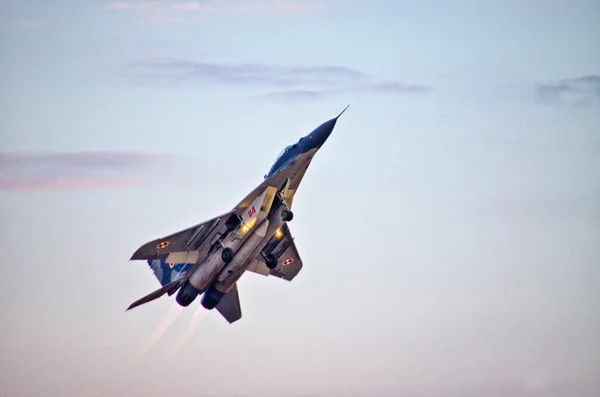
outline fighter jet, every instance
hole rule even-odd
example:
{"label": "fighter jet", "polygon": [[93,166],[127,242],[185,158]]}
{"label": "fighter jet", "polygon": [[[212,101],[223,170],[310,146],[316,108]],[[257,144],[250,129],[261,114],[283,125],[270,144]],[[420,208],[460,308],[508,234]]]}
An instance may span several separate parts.
{"label": "fighter jet", "polygon": [[173,234],[148,242],[135,251],[130,260],[145,260],[163,287],[131,304],[127,310],[156,299],[166,294],[170,296],[177,293],[176,300],[180,306],[188,307],[197,297],[202,296],[201,303],[208,310],[216,308],[230,324],[242,318],[237,285],[237,281],[247,271],[291,281],[300,272],[303,264],[288,225],[293,218],[292,205],[294,196],[307,169],[315,155],[331,134],[339,118],[348,106],[337,116],[325,122],[295,143],[284,148],[279,154],[261,183],[228,212]]}

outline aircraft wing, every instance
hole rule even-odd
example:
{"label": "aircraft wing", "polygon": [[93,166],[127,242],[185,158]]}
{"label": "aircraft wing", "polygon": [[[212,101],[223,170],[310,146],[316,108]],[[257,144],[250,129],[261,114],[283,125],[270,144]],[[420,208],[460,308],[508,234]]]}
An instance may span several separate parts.
{"label": "aircraft wing", "polygon": [[[132,256],[130,260],[151,260],[164,258],[170,253],[169,262],[180,263],[195,263],[198,259],[198,253],[192,251],[202,251],[206,246],[211,244],[215,234],[224,231],[228,220],[242,215],[249,206],[269,188],[279,188],[286,180],[286,175],[277,173],[270,178],[262,182],[229,212],[190,227],[178,232],[149,242],[140,247]],[[308,165],[292,175],[292,182],[285,197],[289,207],[291,208],[293,197]],[[206,255],[206,252],[201,252],[200,255]]]}
{"label": "aircraft wing", "polygon": [[149,242],[138,248],[132,256],[130,260],[144,260],[161,259],[165,257],[169,254],[169,261],[177,263],[196,263],[199,253],[196,251],[201,251],[206,247],[210,245],[215,235],[220,232],[222,233],[226,228],[228,221],[235,222],[236,215],[234,210],[226,213],[178,232]]}
{"label": "aircraft wing", "polygon": [[278,232],[274,235],[265,247],[266,252],[274,254],[278,259],[277,266],[273,269],[269,269],[265,263],[261,253],[258,253],[252,261],[247,269],[252,272],[267,276],[270,275],[290,281],[299,273],[303,265],[292,235],[286,222],[280,229],[281,234],[278,238]]}

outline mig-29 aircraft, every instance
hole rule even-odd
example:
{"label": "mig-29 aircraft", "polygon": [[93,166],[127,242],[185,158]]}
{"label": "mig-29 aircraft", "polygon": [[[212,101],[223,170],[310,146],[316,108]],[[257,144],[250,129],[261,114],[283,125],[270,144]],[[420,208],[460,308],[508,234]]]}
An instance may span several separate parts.
{"label": "mig-29 aircraft", "polygon": [[271,275],[290,281],[298,274],[302,267],[302,262],[292,237],[288,224],[293,218],[292,203],[294,195],[312,159],[331,134],[339,117],[348,106],[336,117],[325,122],[294,144],[286,147],[278,156],[262,183],[251,192],[229,212],[171,235],[144,244],[132,255],[131,260],[146,260],[161,284],[161,288],[131,304],[127,310],[156,299],[166,294],[172,295],[177,292],[176,301],[182,306],[187,307],[202,293],[201,304],[208,310],[216,308],[230,324],[242,317],[236,283],[246,270],[267,276]]}

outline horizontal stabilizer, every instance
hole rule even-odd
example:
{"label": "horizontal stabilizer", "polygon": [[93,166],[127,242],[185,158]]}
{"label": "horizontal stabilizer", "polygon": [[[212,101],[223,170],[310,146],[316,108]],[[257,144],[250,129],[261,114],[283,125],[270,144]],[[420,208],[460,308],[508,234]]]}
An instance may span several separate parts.
{"label": "horizontal stabilizer", "polygon": [[172,293],[177,290],[180,286],[182,280],[176,280],[147,295],[144,297],[132,303],[126,310],[127,311],[132,309],[138,306],[149,302],[159,298],[167,293]]}

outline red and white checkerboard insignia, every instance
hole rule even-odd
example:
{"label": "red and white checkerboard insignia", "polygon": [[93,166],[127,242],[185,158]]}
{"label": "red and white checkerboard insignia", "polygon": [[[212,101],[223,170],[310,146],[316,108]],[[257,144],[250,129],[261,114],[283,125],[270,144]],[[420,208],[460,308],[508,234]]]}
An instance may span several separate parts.
{"label": "red and white checkerboard insignia", "polygon": [[293,261],[295,259],[291,258],[286,258],[283,262],[282,264],[285,266],[286,266],[290,265]]}
{"label": "red and white checkerboard insignia", "polygon": [[157,246],[158,249],[162,249],[166,248],[169,244],[169,242],[168,241],[164,241],[160,243]]}
{"label": "red and white checkerboard insignia", "polygon": [[169,262],[169,267],[172,268],[175,266],[175,263],[171,262],[170,264]]}

